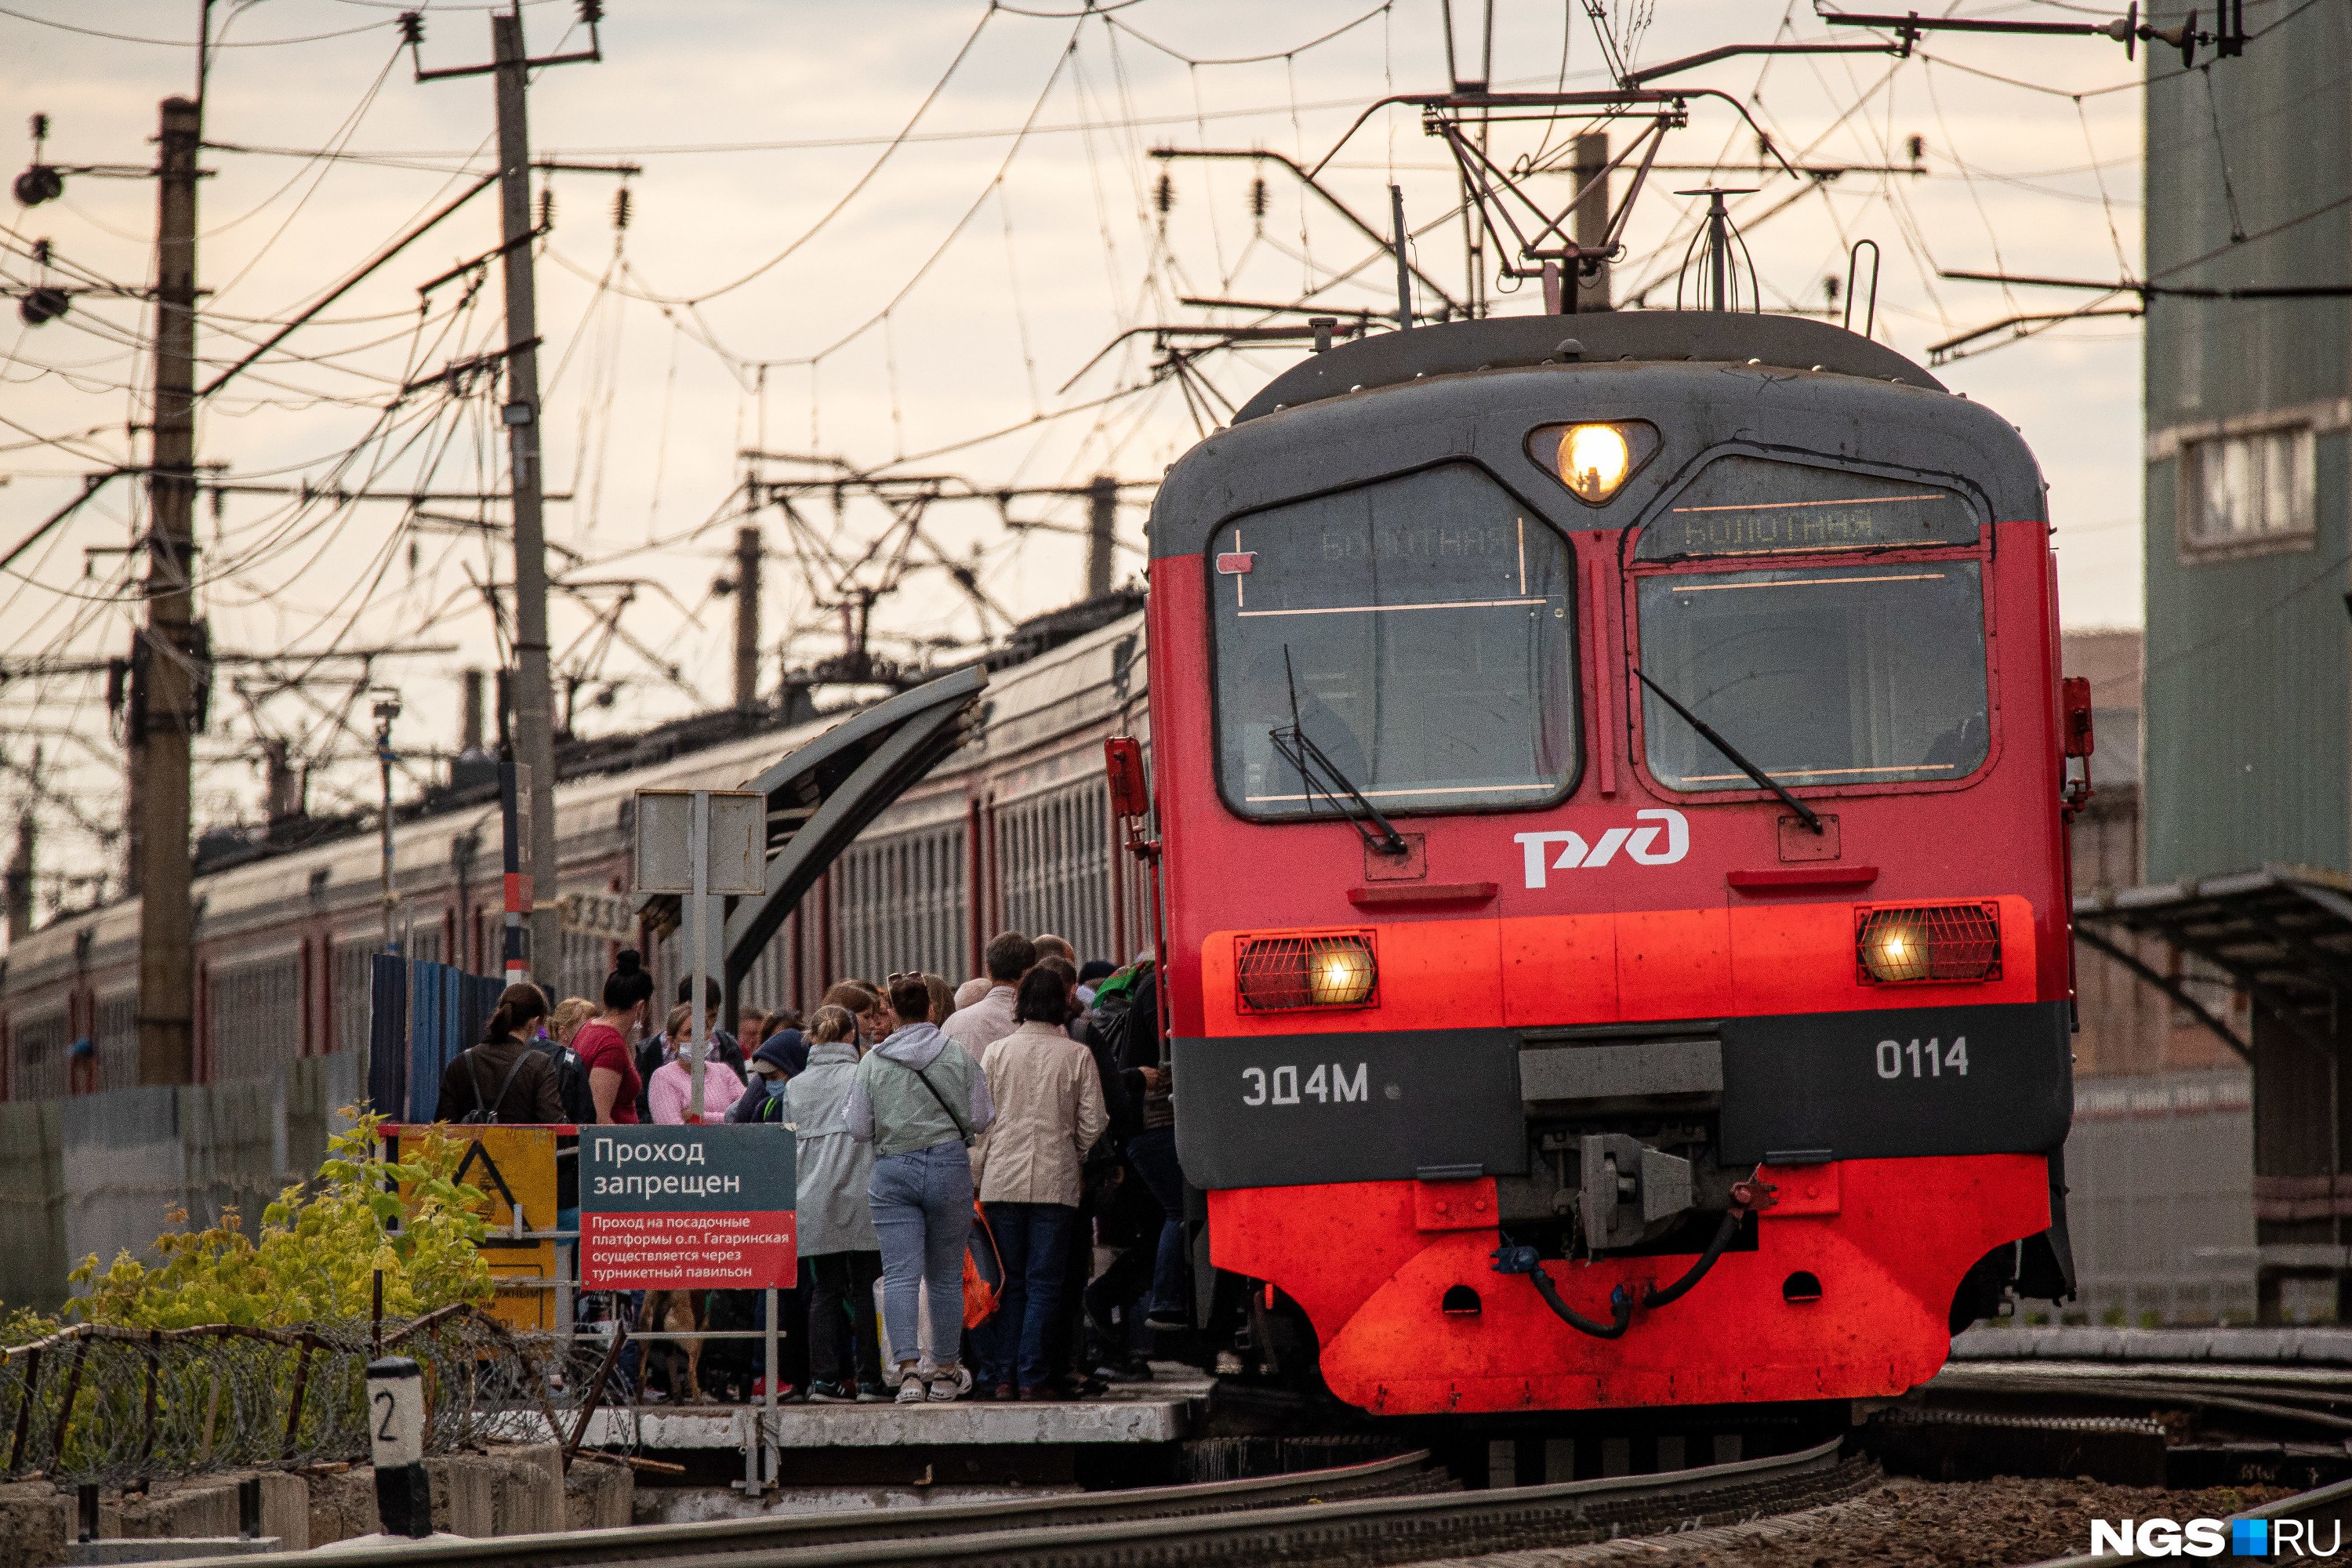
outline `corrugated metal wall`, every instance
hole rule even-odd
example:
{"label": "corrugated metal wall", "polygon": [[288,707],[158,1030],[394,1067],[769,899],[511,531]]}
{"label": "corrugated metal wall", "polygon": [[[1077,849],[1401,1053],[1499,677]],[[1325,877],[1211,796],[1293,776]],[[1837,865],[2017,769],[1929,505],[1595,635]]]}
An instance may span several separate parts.
{"label": "corrugated metal wall", "polygon": [[[2352,390],[2352,300],[2194,300],[2157,297],[2147,315],[2147,879],[2156,882],[2284,860],[2346,869],[2352,861],[2352,673],[2347,668],[2345,608],[2352,494],[2344,399]],[[2161,282],[2225,287],[2341,284],[2352,279],[2352,15],[2343,7],[2250,5],[2253,38],[2243,56],[2184,73],[2173,53],[2147,51],[2147,276]],[[2264,415],[2300,423],[2315,433],[2315,536],[2271,547],[2204,556],[2184,546],[2179,529],[2182,443],[2262,423]],[[2176,23],[2186,6],[2168,3],[2154,19]]]}

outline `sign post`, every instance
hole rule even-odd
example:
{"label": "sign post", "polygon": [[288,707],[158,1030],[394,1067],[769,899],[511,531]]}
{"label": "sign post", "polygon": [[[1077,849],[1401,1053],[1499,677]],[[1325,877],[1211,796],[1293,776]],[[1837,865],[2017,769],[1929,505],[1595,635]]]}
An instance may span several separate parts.
{"label": "sign post", "polygon": [[635,891],[685,894],[681,933],[689,948],[690,1094],[686,1120],[698,1125],[704,1120],[708,1026],[704,1002],[709,940],[709,900],[714,896],[750,896],[765,892],[766,800],[758,791],[637,791],[635,798]]}
{"label": "sign post", "polygon": [[772,1123],[583,1128],[581,1139],[581,1271],[588,1289],[761,1289],[765,1293],[765,1413],[758,1443],[746,1447],[746,1489],[761,1490],[776,1472],[762,1463],[776,1432],[778,1292],[796,1284],[796,1140],[792,1129]]}

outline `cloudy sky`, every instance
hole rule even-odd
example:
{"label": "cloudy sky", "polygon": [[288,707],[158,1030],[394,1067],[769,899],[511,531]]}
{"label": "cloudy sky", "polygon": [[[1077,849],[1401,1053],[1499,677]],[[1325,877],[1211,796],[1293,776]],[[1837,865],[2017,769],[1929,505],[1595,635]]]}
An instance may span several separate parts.
{"label": "cloudy sky", "polygon": [[[1128,0],[1088,7],[1080,0],[606,0],[601,59],[541,71],[529,103],[536,154],[599,169],[557,172],[538,273],[555,565],[554,640],[585,731],[628,727],[728,700],[732,606],[713,592],[740,525],[766,531],[769,670],[838,647],[825,549],[854,559],[895,521],[870,502],[745,512],[743,479],[828,472],[790,458],[963,479],[980,490],[1156,478],[1216,416],[1295,358],[1295,350],[1228,354],[1201,367],[1216,392],[1189,398],[1129,329],[1213,319],[1182,296],[1392,307],[1392,282],[1369,244],[1274,164],[1154,161],[1155,147],[1266,149],[1328,165],[1330,188],[1379,227],[1400,184],[1423,269],[1458,295],[1465,264],[1452,167],[1407,108],[1349,124],[1382,94],[1444,89],[1448,71],[1440,0]],[[1792,162],[1841,174],[1804,182],[1759,165],[1756,132],[1721,99],[1696,100],[1633,216],[1619,285],[1668,306],[1702,183],[1759,187],[1735,203],[1769,307],[1819,307],[1855,239],[1881,248],[1877,336],[1910,355],[2016,314],[2071,309],[2085,297],[1939,279],[1942,269],[2114,277],[2140,258],[2140,68],[2108,41],[1941,37],[1908,62],[1872,54],[1727,60],[1675,79],[1738,100]],[[499,662],[485,592],[511,568],[472,521],[503,520],[497,504],[335,503],[298,487],[479,492],[503,485],[494,383],[442,373],[502,341],[497,274],[449,273],[496,245],[496,205],[483,195],[423,236],[207,405],[199,455],[235,481],[297,487],[199,510],[205,600],[217,647],[247,651],[426,648],[368,668],[408,701],[399,735],[421,777],[456,741],[458,671]],[[225,367],[488,169],[493,108],[487,77],[417,82],[392,0],[215,0],[202,207],[203,358]],[[2110,316],[1982,339],[1937,374],[2020,425],[2050,478],[2068,626],[2136,625],[2139,617],[2138,323]],[[51,163],[146,164],[163,97],[194,89],[198,0],[7,0],[0,7],[0,94],[11,169],[30,159],[28,116],[47,113]],[[89,292],[47,325],[0,321],[0,548],[24,536],[100,469],[143,458],[142,301]],[[876,624],[882,651],[916,660],[1076,596],[1082,546],[1062,529],[1083,521],[1083,500],[1046,497],[937,505]],[[356,664],[335,663],[296,691],[223,676],[199,777],[199,825],[255,817],[262,735],[313,762],[313,805],[340,810],[373,795]],[[125,544],[144,521],[138,489],[118,480],[19,558],[0,587],[0,651],[9,661],[101,659],[128,647]],[[54,866],[93,868],[121,767],[99,675],[11,680],[0,691],[0,805],[18,800],[37,743]],[[152,275],[152,182],[69,174],[60,200],[1,210],[0,279],[142,287]],[[1604,0],[1616,41],[1641,66],[1735,42],[1865,37],[1756,0]],[[1603,87],[1609,75],[1582,0],[1496,0],[1492,78],[1510,89]],[[486,5],[428,4],[421,58],[427,71],[489,58]],[[525,0],[533,54],[584,49],[573,0]],[[2095,20],[2097,6],[1963,1],[1969,14]],[[1498,157],[1557,152],[1567,125],[1496,132]],[[1460,0],[1460,74],[1475,75],[1477,0]],[[958,589],[939,561],[974,566],[978,595]],[[1532,289],[1496,309],[1536,310]]]}

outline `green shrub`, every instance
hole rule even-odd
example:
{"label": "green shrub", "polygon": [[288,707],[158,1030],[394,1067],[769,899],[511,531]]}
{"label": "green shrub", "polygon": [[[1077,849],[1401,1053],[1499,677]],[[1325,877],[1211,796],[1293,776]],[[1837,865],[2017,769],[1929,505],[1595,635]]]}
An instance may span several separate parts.
{"label": "green shrub", "polygon": [[374,1273],[383,1273],[384,1316],[409,1319],[458,1302],[486,1303],[492,1295],[491,1275],[478,1245],[487,1234],[484,1194],[453,1179],[466,1145],[433,1135],[398,1163],[382,1158],[377,1131],[383,1118],[345,1110],[356,1124],[336,1139],[315,1183],[288,1186],[264,1211],[258,1236],[248,1237],[233,1208],[214,1226],[189,1230],[184,1210],[170,1215],[175,1227],[157,1238],[162,1262],[151,1268],[123,1251],[103,1272],[93,1254],[70,1276],[87,1292],[69,1304],[68,1313],[99,1324],[165,1329],[224,1323],[260,1327],[358,1321],[372,1315]]}

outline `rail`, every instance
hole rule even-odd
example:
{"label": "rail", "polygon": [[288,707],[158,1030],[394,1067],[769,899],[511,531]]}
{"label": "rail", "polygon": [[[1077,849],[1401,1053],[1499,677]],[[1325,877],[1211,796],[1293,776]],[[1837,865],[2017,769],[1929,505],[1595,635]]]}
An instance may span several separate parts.
{"label": "rail", "polygon": [[[2274,1543],[2277,1523],[2284,1521],[2301,1521],[2306,1525],[2334,1525],[2334,1536],[2352,1516],[2352,1481],[2342,1481],[2288,1497],[2227,1517],[2232,1520],[2265,1521],[2270,1522],[2269,1540]],[[2110,1568],[2120,1560],[2113,1554],[2100,1555],[2086,1552],[2037,1563],[2030,1568]],[[2273,1546],[2270,1551],[2253,1553],[2267,1559],[2273,1551],[2281,1560],[2294,1561]]]}
{"label": "rail", "polygon": [[[1735,1521],[1847,1497],[1875,1480],[1875,1466],[1840,1459],[1841,1438],[1790,1454],[1671,1472],[1521,1488],[1395,1495],[1401,1489],[1436,1484],[1423,1454],[1298,1475],[1003,1503],[783,1517],[585,1532],[337,1549],[336,1568],[537,1568],[585,1563],[682,1564],[724,1558],[724,1568],[842,1568],[907,1562],[909,1542],[922,1541],[921,1560],[982,1568],[1086,1568],[1280,1562],[1287,1568],[1406,1562]],[[316,1568],[310,1554],[285,1552],[216,1560],[220,1568]]]}

